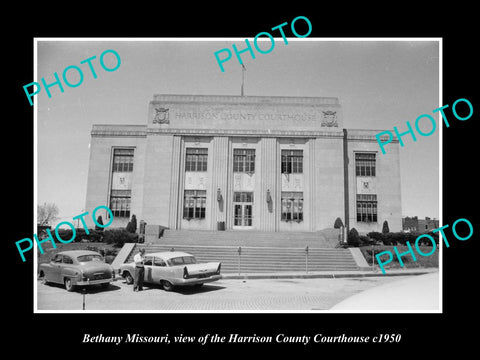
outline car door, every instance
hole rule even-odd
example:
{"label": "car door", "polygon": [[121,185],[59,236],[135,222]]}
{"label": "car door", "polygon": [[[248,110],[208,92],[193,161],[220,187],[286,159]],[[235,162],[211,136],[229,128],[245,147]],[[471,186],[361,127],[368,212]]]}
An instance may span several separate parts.
{"label": "car door", "polygon": [[152,271],[153,257],[151,256],[145,256],[144,261],[144,271],[145,269],[144,276],[144,282],[152,283],[153,282],[152,277]]}
{"label": "car door", "polygon": [[166,262],[161,258],[159,257],[155,257],[153,258],[152,271],[152,282],[159,283],[160,280],[168,278],[166,274],[168,270]]}
{"label": "car door", "polygon": [[50,271],[49,272],[45,274],[46,280],[49,281],[57,283],[61,283],[61,274],[62,256],[61,254],[57,254],[52,260],[50,263],[51,267]]}
{"label": "car door", "polygon": [[60,274],[60,281],[64,282],[63,281],[63,279],[68,276],[68,277],[72,277],[74,275],[75,271],[73,268],[74,264],[73,260],[71,257],[64,255],[62,259],[62,263],[60,266],[61,269]]}

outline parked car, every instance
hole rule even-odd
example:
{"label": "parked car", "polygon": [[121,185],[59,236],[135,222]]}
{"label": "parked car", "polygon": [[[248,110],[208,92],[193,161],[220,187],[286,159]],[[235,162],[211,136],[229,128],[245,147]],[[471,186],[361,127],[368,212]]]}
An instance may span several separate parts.
{"label": "parked car", "polygon": [[[177,286],[195,286],[199,287],[206,283],[215,281],[221,279],[221,262],[197,263],[196,258],[192,255],[188,253],[176,251],[160,252],[146,254],[144,264],[145,271],[144,276],[144,282],[149,283],[160,284],[165,291],[170,291]],[[126,279],[128,284],[132,284],[135,270],[135,263],[131,262],[122,265],[119,270],[119,274]]]}
{"label": "parked car", "polygon": [[112,281],[115,281],[115,272],[112,266],[104,262],[104,258],[97,252],[88,250],[71,250],[57,253],[49,263],[44,263],[39,265],[39,277],[46,283],[50,282],[55,283],[64,284],[66,291],[73,291],[76,286],[82,286],[100,284],[103,288],[107,288]]}

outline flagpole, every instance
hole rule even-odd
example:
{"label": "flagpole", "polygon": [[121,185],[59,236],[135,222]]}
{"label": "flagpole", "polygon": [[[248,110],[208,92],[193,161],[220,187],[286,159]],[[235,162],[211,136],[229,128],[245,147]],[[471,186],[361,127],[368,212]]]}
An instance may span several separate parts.
{"label": "flagpole", "polygon": [[242,64],[242,76],[241,93],[242,98],[244,95],[244,86],[245,74],[244,76],[246,69],[244,64]]}

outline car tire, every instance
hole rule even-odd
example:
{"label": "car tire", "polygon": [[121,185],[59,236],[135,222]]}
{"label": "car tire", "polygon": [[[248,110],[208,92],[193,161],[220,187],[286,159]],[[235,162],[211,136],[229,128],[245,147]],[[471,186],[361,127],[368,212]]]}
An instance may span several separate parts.
{"label": "car tire", "polygon": [[108,283],[102,283],[101,285],[102,289],[108,289],[110,285],[109,281]]}
{"label": "car tire", "polygon": [[64,285],[66,290],[70,292],[74,290],[74,286],[72,282],[71,278],[68,278],[68,277],[64,279]]}
{"label": "car tire", "polygon": [[129,285],[133,284],[134,280],[132,276],[129,272],[125,272],[124,275],[125,280],[126,278],[126,283]]}
{"label": "car tire", "polygon": [[48,282],[45,275],[43,271],[40,271],[38,278],[38,279],[42,281],[41,282],[42,284],[47,285],[48,283]]}
{"label": "car tire", "polygon": [[193,285],[193,287],[197,289],[201,288],[204,284],[205,283],[201,283]]}
{"label": "car tire", "polygon": [[172,291],[174,287],[172,283],[166,280],[162,280],[161,283],[162,286],[165,291]]}

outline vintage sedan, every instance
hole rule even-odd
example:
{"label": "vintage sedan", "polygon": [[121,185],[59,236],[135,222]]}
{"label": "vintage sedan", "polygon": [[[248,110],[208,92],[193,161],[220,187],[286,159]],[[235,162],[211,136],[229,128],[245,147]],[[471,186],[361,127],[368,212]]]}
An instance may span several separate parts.
{"label": "vintage sedan", "polygon": [[[160,284],[165,291],[170,291],[177,286],[194,286],[199,287],[206,283],[215,281],[221,279],[220,269],[222,264],[219,262],[197,263],[196,258],[192,255],[188,253],[176,251],[160,252],[146,254],[144,257],[144,282],[149,283]],[[126,279],[128,284],[132,284],[135,270],[135,263],[131,262],[122,265],[119,270],[119,274]]]}
{"label": "vintage sedan", "polygon": [[39,278],[43,280],[45,284],[49,282],[63,284],[67,291],[73,291],[76,286],[83,286],[99,284],[104,288],[108,287],[111,281],[115,281],[115,272],[112,266],[104,262],[104,258],[98,253],[94,251],[84,250],[71,250],[57,253],[49,263],[44,263],[39,265]]}

